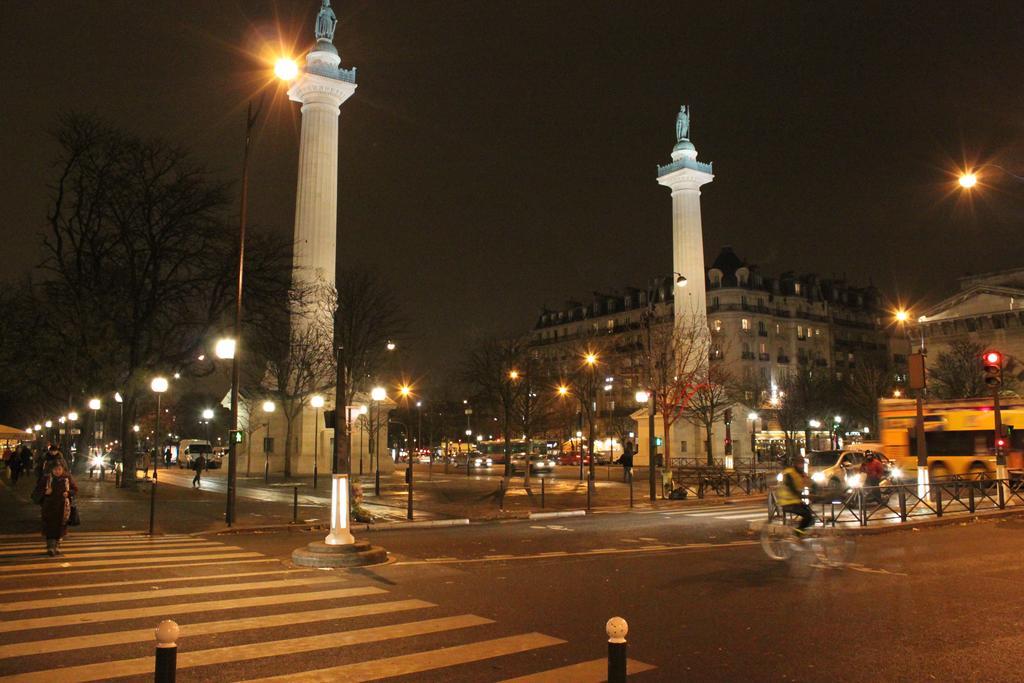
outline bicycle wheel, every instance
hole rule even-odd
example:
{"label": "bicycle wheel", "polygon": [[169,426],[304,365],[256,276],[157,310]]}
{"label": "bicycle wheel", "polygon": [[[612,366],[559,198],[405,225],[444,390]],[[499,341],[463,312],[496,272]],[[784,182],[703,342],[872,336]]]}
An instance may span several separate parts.
{"label": "bicycle wheel", "polygon": [[772,559],[780,561],[789,560],[793,554],[794,535],[792,529],[780,524],[767,524],[762,527],[760,537],[762,549]]}

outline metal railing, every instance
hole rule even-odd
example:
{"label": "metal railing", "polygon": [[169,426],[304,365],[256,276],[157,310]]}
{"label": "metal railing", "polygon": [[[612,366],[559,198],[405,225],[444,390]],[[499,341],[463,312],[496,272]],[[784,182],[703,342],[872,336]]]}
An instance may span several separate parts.
{"label": "metal railing", "polygon": [[[947,514],[971,514],[987,510],[1003,510],[1009,507],[1024,506],[1024,479],[997,479],[979,476],[955,476],[928,483],[928,492],[921,496],[916,483],[858,487],[835,495],[814,497],[807,501],[817,524],[823,526],[850,525],[867,526],[871,523],[901,523],[928,517],[939,518]],[[775,500],[775,489],[768,490],[767,510],[768,521],[780,520],[785,521],[787,514]]]}
{"label": "metal railing", "polygon": [[723,497],[730,497],[736,495],[749,495],[768,492],[769,481],[774,481],[776,470],[772,468],[759,468],[755,467],[728,469],[721,467],[674,467],[672,473],[673,483],[700,499],[712,494]]}

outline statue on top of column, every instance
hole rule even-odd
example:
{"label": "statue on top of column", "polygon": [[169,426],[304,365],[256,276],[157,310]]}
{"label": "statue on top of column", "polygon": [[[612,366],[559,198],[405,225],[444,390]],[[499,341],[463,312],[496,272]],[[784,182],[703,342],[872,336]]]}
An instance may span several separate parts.
{"label": "statue on top of column", "polygon": [[682,105],[677,118],[676,129],[677,141],[688,140],[690,128],[690,114],[687,105]]}
{"label": "statue on top of column", "polygon": [[322,6],[317,16],[315,28],[315,36],[318,41],[323,40],[333,43],[334,32],[337,24],[337,18],[330,6],[330,0],[322,0]]}

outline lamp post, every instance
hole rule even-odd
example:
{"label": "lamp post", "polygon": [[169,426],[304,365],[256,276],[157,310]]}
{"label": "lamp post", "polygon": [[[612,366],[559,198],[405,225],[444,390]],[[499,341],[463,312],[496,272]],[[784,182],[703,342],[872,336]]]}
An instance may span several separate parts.
{"label": "lamp post", "polygon": [[379,413],[379,402],[386,400],[387,396],[386,390],[382,387],[378,386],[371,389],[371,412],[369,417],[371,431],[369,439],[369,443],[371,448],[371,456],[373,459],[375,475],[375,496],[380,497],[379,443],[378,445],[379,429],[379,425],[374,422],[374,409],[376,409],[378,423],[380,418]]}
{"label": "lamp post", "polygon": [[276,409],[276,404],[270,400],[265,400],[262,405],[262,410],[267,418],[266,427],[267,434],[265,438],[266,440],[264,445],[265,461],[264,475],[265,484],[269,483],[269,458],[270,454],[273,449],[273,441],[271,435],[271,415]]}
{"label": "lamp post", "polygon": [[67,422],[66,431],[68,438],[67,451],[68,449],[67,458],[74,463],[74,459],[71,454],[72,447],[74,440],[74,423],[79,419],[79,415],[76,411],[72,410],[67,413]]}
{"label": "lamp post", "polygon": [[[115,392],[114,397],[115,402],[118,404],[119,410],[118,437],[118,441],[123,441],[123,420],[124,414],[123,397],[119,392]],[[118,443],[122,461],[124,460],[124,443]]]}
{"label": "lamp post", "polygon": [[648,391],[642,390],[636,392],[635,397],[638,404],[646,404],[648,412],[648,423],[649,437],[648,441],[649,457],[648,477],[649,481],[649,499],[653,502],[656,498],[656,473],[655,469],[657,454],[657,438],[655,432],[655,393],[653,389]]}
{"label": "lamp post", "polygon": [[206,429],[207,441],[211,441],[211,422],[215,415],[214,411],[210,408],[207,408],[202,411],[201,415],[206,425]]}
{"label": "lamp post", "polygon": [[[310,404],[314,409],[314,452],[313,475],[313,487],[315,490],[318,486],[318,448],[320,431],[319,428],[319,410],[324,406],[325,400],[322,395],[313,395],[310,400]],[[338,416],[336,411],[336,421]]]}
{"label": "lamp post", "polygon": [[587,395],[588,407],[588,453],[589,459],[587,471],[587,507],[590,508],[590,498],[594,487],[595,473],[595,421],[597,408],[596,387],[596,368],[598,361],[598,356],[592,352],[587,352],[584,357],[584,362],[589,370],[589,378]]}
{"label": "lamp post", "polygon": [[[155,423],[156,442],[153,460],[153,478],[151,486],[149,523],[149,534],[151,537],[154,533],[156,492],[158,480],[159,443],[161,402],[162,394],[166,392],[169,386],[168,380],[162,376],[158,376],[151,381],[150,389],[156,394],[157,400],[157,407]],[[71,419],[70,413],[68,418]]]}
{"label": "lamp post", "polygon": [[102,406],[102,401],[98,398],[93,398],[88,401],[88,406],[92,412],[92,435],[90,451],[90,456],[93,449],[98,451],[97,432],[97,424],[98,412]]}

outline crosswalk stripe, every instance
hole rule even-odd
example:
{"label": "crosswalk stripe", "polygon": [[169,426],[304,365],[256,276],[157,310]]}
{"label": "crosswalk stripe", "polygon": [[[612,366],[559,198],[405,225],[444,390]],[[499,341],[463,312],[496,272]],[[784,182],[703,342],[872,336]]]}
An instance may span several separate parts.
{"label": "crosswalk stripe", "polygon": [[[275,574],[290,574],[307,573],[314,570],[306,569],[283,569],[279,570],[228,573],[226,574],[196,575],[184,577],[158,578],[149,578],[133,580],[125,580],[76,584],[60,584],[60,590],[65,591],[79,589],[88,589],[145,584],[153,585],[184,582],[193,582],[205,580],[222,580],[245,577],[264,576]],[[0,589],[0,595],[6,595],[45,592],[52,592],[53,588],[49,586],[44,587],[36,586],[31,588]],[[198,566],[193,564],[180,566]],[[217,587],[216,583],[210,587]]]}
{"label": "crosswalk stripe", "polygon": [[[131,530],[124,530],[120,531],[98,532],[86,532],[80,535],[94,535],[115,536],[138,535],[144,535],[140,532]],[[38,533],[18,533],[16,534],[0,534],[0,539],[19,538],[38,538],[40,534]]]}
{"label": "crosswalk stripe", "polygon": [[[178,652],[177,657],[177,669],[234,662],[335,648],[340,646],[361,644],[447,631],[492,623],[491,620],[473,615],[459,615],[379,627],[373,627],[351,631],[345,631],[273,641],[268,641],[188,652]],[[0,678],[0,681],[49,682],[56,680],[69,683],[80,683],[127,676],[149,674],[153,669],[153,656],[60,668]]]}
{"label": "crosswalk stripe", "polygon": [[[26,577],[45,578],[69,574],[76,575],[98,573],[137,571],[148,569],[160,569],[207,566],[219,566],[239,564],[270,563],[280,563],[277,559],[263,557],[260,553],[247,553],[242,556],[256,556],[251,559],[227,560],[200,562],[148,564],[145,560],[138,560],[141,564],[123,567],[109,568],[105,567],[90,569],[71,569],[60,571],[53,571],[41,572],[35,571],[4,575],[4,579],[22,578]],[[164,560],[175,560],[179,558],[160,558]]]}
{"label": "crosswalk stripe", "polygon": [[[205,541],[207,542],[196,542],[164,544],[150,548],[146,550],[135,551],[135,549],[145,547],[136,545],[114,548],[103,546],[75,546],[62,544],[60,548],[75,552],[65,553],[64,557],[85,557],[89,554],[105,553],[107,556],[141,554],[150,553],[166,554],[170,552],[195,549],[199,552],[204,548],[224,548],[233,546],[226,546],[222,543]],[[19,556],[34,555],[45,555],[45,548],[40,544],[32,548],[11,550],[5,549],[0,549],[0,560],[7,559],[19,559]]]}
{"label": "crosswalk stripe", "polygon": [[[324,577],[316,576],[303,578],[207,585],[117,593],[109,593],[89,595],[67,596],[57,598],[17,601],[0,604],[0,612],[13,612],[80,605],[130,601],[149,598],[175,597],[189,595],[202,595],[206,596],[214,594],[266,589],[297,587],[309,585],[321,585],[325,583]],[[331,578],[334,583],[340,580]]]}
{"label": "crosswalk stripe", "polygon": [[331,599],[384,594],[385,590],[374,587],[356,587],[314,592],[282,594],[210,601],[182,603],[96,612],[75,613],[56,616],[30,618],[7,621],[0,621],[0,632],[12,632],[24,629],[43,628],[52,628],[157,616],[165,616],[251,607],[308,602]]}
{"label": "crosswalk stripe", "polygon": [[755,519],[767,515],[767,511],[750,511],[752,512],[734,513],[718,516],[717,519],[728,520],[738,520]]}
{"label": "crosswalk stripe", "polygon": [[[602,683],[607,680],[608,668],[608,662],[607,658],[602,658],[527,675],[505,680],[500,683],[563,683],[568,680],[574,683]],[[627,659],[627,676],[636,674],[656,668],[652,665],[632,659]]]}
{"label": "crosswalk stripe", "polygon": [[[382,614],[388,614],[403,611],[436,607],[433,603],[414,599],[366,604],[313,611],[299,611],[263,616],[189,624],[182,622],[180,638],[221,633],[233,633],[244,630],[272,628]],[[43,640],[0,645],[0,659],[37,654],[41,652],[63,652],[78,649],[111,646],[136,642],[152,642],[153,628],[140,629],[87,635],[81,635]]]}
{"label": "crosswalk stripe", "polygon": [[127,565],[135,563],[147,563],[153,566],[158,566],[163,562],[220,559],[236,559],[258,557],[265,557],[259,552],[233,552],[224,554],[202,555],[178,555],[174,556],[148,559],[142,558],[104,559],[80,561],[71,563],[55,557],[51,561],[32,564],[0,564],[0,572],[4,573],[23,570],[66,569],[76,567]]}
{"label": "crosswalk stripe", "polygon": [[[217,552],[231,550],[243,550],[239,547],[213,543],[206,547],[164,548],[140,550],[111,550],[102,555],[107,558],[179,554],[183,552],[201,553],[206,552]],[[63,559],[74,559],[96,557],[97,554],[72,552],[63,554]],[[0,560],[11,558],[0,555]],[[23,558],[12,558],[16,561]],[[6,565],[11,563],[2,563]]]}
{"label": "crosswalk stripe", "polygon": [[[129,540],[104,541],[91,539],[65,538],[61,547],[99,547],[112,549],[122,547],[129,548],[134,546],[145,547],[216,542],[203,538],[161,538]],[[7,552],[13,550],[40,548],[45,546],[41,536],[37,542],[12,544],[0,543],[0,552]]]}
{"label": "crosswalk stripe", "polygon": [[282,681],[335,683],[339,681],[354,683],[417,673],[514,654],[544,647],[563,644],[567,641],[534,632],[421,652],[296,673],[251,680],[248,683],[266,683],[272,681]]}

